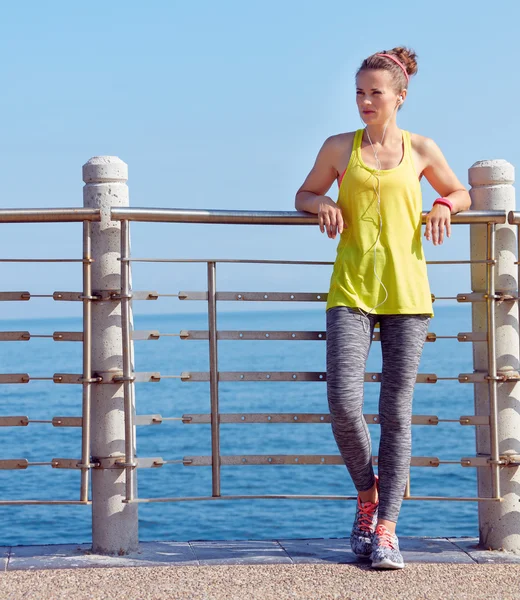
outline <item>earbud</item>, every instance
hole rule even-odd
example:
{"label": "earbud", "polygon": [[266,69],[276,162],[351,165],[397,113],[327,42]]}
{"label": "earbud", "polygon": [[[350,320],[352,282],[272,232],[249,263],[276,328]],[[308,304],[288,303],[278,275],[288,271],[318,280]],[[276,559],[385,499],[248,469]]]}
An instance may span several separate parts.
{"label": "earbud", "polygon": [[400,104],[403,103],[404,99],[403,101],[403,98],[401,94],[399,97],[399,102]]}

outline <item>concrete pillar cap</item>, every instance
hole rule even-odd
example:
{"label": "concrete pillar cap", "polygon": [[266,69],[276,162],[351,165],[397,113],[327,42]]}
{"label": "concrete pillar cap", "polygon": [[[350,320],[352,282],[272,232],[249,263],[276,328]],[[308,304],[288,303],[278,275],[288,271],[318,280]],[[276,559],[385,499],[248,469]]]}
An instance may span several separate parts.
{"label": "concrete pillar cap", "polygon": [[475,162],[469,170],[469,184],[473,187],[492,185],[514,184],[514,165],[503,159],[496,159],[494,160],[484,160]]}
{"label": "concrete pillar cap", "polygon": [[86,183],[124,182],[128,181],[128,165],[116,156],[97,156],[92,158],[84,164],[82,169],[83,173],[83,181]]}

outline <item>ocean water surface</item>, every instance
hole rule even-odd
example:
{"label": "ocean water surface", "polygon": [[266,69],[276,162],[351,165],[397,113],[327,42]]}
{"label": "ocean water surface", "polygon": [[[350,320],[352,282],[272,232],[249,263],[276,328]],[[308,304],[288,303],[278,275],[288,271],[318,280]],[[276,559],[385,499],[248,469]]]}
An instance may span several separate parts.
{"label": "ocean water surface", "polygon": [[[253,539],[343,537],[349,534],[356,504],[352,501],[311,500],[256,500],[177,502],[139,505],[140,540]],[[221,494],[289,494],[354,495],[355,489],[344,465],[268,465],[264,466],[222,466]],[[329,424],[237,424],[221,424],[221,454],[338,454]],[[90,542],[90,506],[0,506],[0,545]],[[287,412],[328,413],[325,382],[260,382],[220,383],[220,413]],[[325,371],[325,343],[321,341],[239,341],[219,341],[219,370],[224,371]],[[0,385],[0,416],[25,415],[33,419],[51,420],[53,416],[81,416],[81,387],[34,380],[28,384]],[[398,525],[398,534],[444,536],[478,535],[477,502],[404,501]],[[59,343],[46,339],[0,343],[1,373],[28,373],[34,377],[47,377],[58,372],[81,373],[81,343]],[[0,457],[49,462],[53,457],[80,458],[80,429],[56,428],[49,424],[32,423],[26,427],[1,427]],[[159,425],[137,427],[137,455],[175,460],[211,453],[210,425],[183,424],[180,420],[167,420]],[[183,382],[178,379],[163,379],[158,383],[136,384],[137,414],[160,414],[165,418],[209,411],[209,383]],[[136,371],[158,371],[163,375],[179,375],[184,371],[208,371],[208,341],[185,341],[176,336],[165,336],[156,341],[135,341]],[[24,470],[0,471],[0,499],[79,499],[79,472],[36,466]],[[156,469],[138,469],[138,497],[211,496],[211,467],[190,467],[172,463]],[[413,455],[453,460],[475,455],[475,428],[454,423],[441,423],[437,426],[413,425]],[[416,384],[413,413],[448,419],[474,414],[473,385],[441,380],[435,384]],[[218,313],[219,329],[254,330],[325,330],[325,312],[314,310]],[[419,496],[476,496],[476,469],[453,465],[411,468],[411,494]],[[472,371],[472,345],[451,338],[425,343],[419,371],[448,377]],[[135,329],[177,333],[184,329],[207,329],[206,314],[135,316]],[[437,306],[429,330],[439,335],[455,337],[459,331],[471,331],[470,306]],[[80,319],[43,319],[0,322],[1,331],[28,330],[33,334],[47,334],[57,331],[80,331]],[[365,383],[365,413],[378,413],[379,383]],[[366,370],[381,371],[380,342],[373,342]],[[374,455],[378,455],[379,425],[369,425]]]}

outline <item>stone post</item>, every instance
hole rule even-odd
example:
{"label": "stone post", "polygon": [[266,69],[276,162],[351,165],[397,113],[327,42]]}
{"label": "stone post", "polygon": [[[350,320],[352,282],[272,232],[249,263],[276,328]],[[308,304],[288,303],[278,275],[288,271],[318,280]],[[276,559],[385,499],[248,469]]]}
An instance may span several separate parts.
{"label": "stone post", "polygon": [[[479,502],[479,529],[480,543],[487,548],[520,551],[520,470],[515,467],[500,467],[499,478],[503,502]],[[475,163],[469,170],[469,182],[471,186],[472,210],[503,210],[507,212],[515,209],[514,167],[505,160],[488,160]],[[513,382],[497,383],[498,447],[499,455],[520,454],[520,383]],[[498,374],[519,371],[519,339],[518,302],[504,301],[495,305],[496,325],[496,366]],[[496,292],[517,295],[517,240],[517,227],[509,224],[496,225]],[[470,225],[471,260],[486,259],[486,224]],[[490,415],[488,383],[474,384],[475,396],[475,415]],[[488,373],[488,343],[476,341],[473,345],[474,372]],[[485,332],[487,328],[487,312],[486,301],[472,304],[472,329],[476,332]],[[471,271],[471,284],[473,292],[486,292],[486,264],[473,264]],[[490,467],[478,467],[478,496],[487,497],[492,495],[492,476]],[[477,455],[490,455],[490,426],[476,426],[476,445]]]}
{"label": "stone post", "polygon": [[[120,264],[120,222],[110,220],[110,208],[128,206],[129,198],[127,183],[128,173],[127,165],[117,157],[103,156],[91,158],[83,167],[84,193],[84,207],[101,209],[101,223],[92,223],[92,292],[112,291],[119,295],[121,289]],[[106,554],[125,554],[138,548],[138,513],[137,504],[125,504],[125,472],[123,468],[115,469],[92,469],[92,536],[94,552]],[[91,450],[93,460],[118,457],[124,462],[125,441],[123,383],[101,383],[92,385]],[[121,309],[121,300],[96,300],[92,305],[92,369],[94,376],[101,375],[106,382],[116,375],[120,376],[123,369]]]}

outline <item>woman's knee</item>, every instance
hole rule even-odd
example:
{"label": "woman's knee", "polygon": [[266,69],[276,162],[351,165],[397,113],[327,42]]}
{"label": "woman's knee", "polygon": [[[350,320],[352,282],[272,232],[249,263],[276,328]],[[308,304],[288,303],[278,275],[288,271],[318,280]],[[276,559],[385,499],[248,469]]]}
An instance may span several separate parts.
{"label": "woman's knee", "polygon": [[345,401],[344,399],[340,400],[334,398],[329,395],[328,398],[329,410],[332,422],[340,423],[344,425],[357,424],[364,418],[363,415],[362,405],[357,401]]}
{"label": "woman's knee", "polygon": [[407,409],[406,411],[398,411],[394,406],[392,410],[379,410],[379,423],[382,428],[388,427],[403,430],[410,429],[412,418],[411,410]]}

